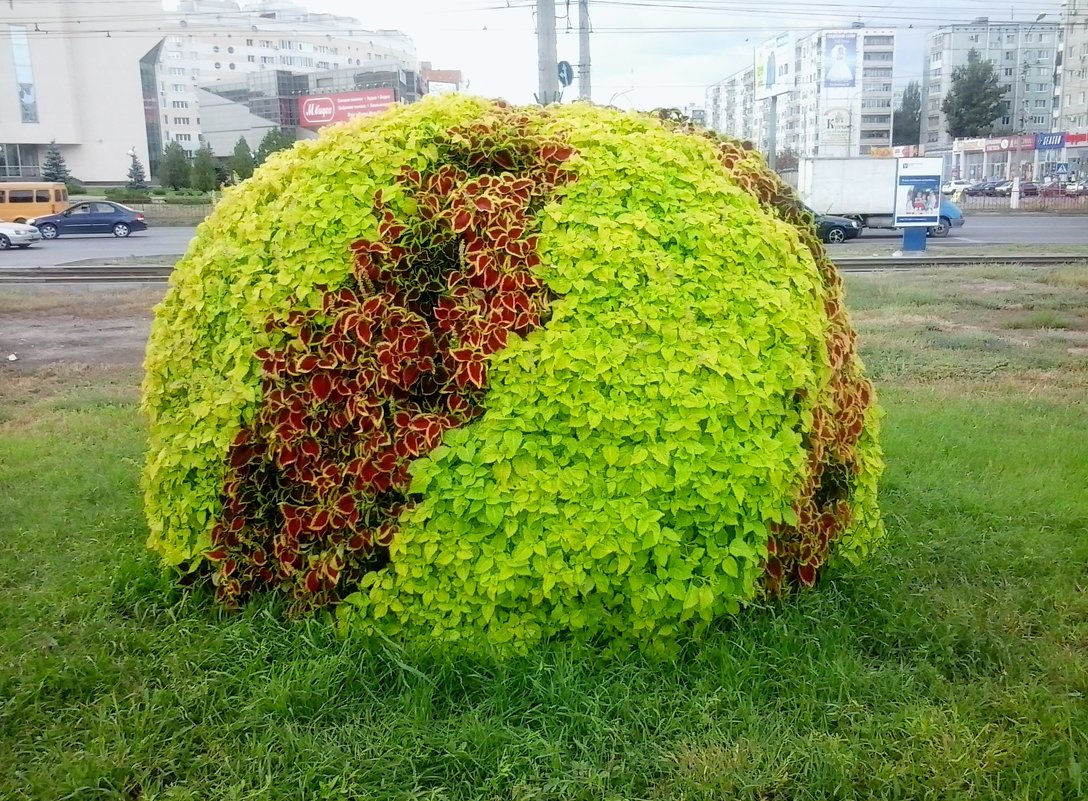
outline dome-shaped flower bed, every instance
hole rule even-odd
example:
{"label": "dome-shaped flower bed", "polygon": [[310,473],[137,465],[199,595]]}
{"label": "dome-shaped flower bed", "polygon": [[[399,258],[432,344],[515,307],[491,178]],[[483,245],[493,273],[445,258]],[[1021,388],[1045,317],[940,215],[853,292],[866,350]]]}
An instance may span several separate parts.
{"label": "dome-shaped flower bed", "polygon": [[338,126],[273,158],[250,180],[228,193],[198,233],[157,313],[147,353],[144,406],[152,429],[145,484],[151,546],[169,566],[210,580],[220,601],[231,606],[262,590],[284,593],[294,613],[334,605],[344,628],[462,642],[465,647],[521,650],[545,637],[609,638],[664,646],[763,595],[812,585],[829,562],[859,562],[883,536],[876,495],[881,463],[872,388],[862,375],[837,276],[801,207],[757,154],[650,118],[582,105],[523,109],[456,95],[396,109],[378,118]]}

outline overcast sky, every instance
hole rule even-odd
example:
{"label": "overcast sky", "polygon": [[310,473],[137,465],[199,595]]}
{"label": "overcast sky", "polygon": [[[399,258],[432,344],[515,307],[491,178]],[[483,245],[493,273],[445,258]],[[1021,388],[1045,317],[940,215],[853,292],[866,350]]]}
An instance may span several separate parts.
{"label": "overcast sky", "polygon": [[[1024,0],[999,12],[989,0],[916,0],[914,6],[900,2],[829,0],[589,0],[594,31],[591,42],[593,95],[596,102],[643,108],[703,103],[705,86],[751,63],[753,45],[785,29],[804,31],[861,21],[870,27],[895,27],[898,37],[897,84],[921,77],[923,37],[939,25],[987,15],[992,19],[1034,20],[1039,13],[1048,13],[1047,21],[1058,21],[1061,0]],[[314,10],[358,17],[367,28],[399,28],[413,37],[421,60],[430,60],[437,68],[459,68],[464,72],[473,93],[531,103],[537,84],[534,0],[296,0]],[[577,65],[577,0],[556,0],[559,57]],[[577,83],[567,92],[575,98]]]}

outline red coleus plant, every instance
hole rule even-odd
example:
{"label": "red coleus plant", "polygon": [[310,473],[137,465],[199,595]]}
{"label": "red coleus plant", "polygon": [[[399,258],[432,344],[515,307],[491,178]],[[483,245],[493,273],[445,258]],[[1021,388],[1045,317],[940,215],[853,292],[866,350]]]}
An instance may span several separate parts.
{"label": "red coleus plant", "polygon": [[532,271],[539,265],[534,221],[541,206],[570,175],[562,166],[574,153],[567,144],[530,134],[524,117],[501,108],[488,121],[448,133],[438,165],[426,173],[406,167],[399,179],[417,205],[418,216],[401,220],[376,196],[380,238],[354,243],[354,282],[325,292],[320,309],[291,311],[284,321],[269,320],[267,329],[287,335],[282,347],[257,352],[263,368],[263,401],[252,424],[238,433],[229,451],[222,495],[223,514],[212,530],[212,548],[206,553],[219,599],[230,606],[262,586],[286,590],[296,612],[332,603],[354,588],[364,573],[385,565],[399,516],[411,502],[409,463],[439,446],[444,432],[478,416],[488,384],[488,357],[505,347],[511,336],[523,336],[545,320],[551,296]]}

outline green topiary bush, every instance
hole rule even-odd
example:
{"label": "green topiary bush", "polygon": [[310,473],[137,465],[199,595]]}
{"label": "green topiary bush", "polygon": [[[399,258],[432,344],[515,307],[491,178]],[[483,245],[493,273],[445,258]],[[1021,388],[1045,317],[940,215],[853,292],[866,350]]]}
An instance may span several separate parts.
{"label": "green topiary bush", "polygon": [[633,641],[660,651],[759,597],[813,584],[827,563],[859,563],[883,537],[876,492],[881,466],[873,390],[861,373],[838,279],[803,209],[755,153],[651,118],[580,105],[523,109],[450,95],[337,127],[270,158],[251,180],[228,190],[176,270],[171,290],[158,309],[147,353],[144,406],[152,425],[145,485],[150,541],[167,565],[210,579],[221,602],[232,606],[262,588],[283,592],[296,613],[333,604],[343,629],[438,639],[475,651],[518,652],[549,636]]}

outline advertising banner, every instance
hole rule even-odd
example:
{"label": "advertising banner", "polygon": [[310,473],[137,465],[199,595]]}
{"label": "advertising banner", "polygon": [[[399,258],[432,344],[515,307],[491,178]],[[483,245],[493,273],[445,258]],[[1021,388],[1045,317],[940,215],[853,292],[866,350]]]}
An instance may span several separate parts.
{"label": "advertising banner", "polygon": [[756,48],[754,59],[754,96],[756,100],[762,100],[788,92],[792,87],[792,78],[790,71],[794,46],[792,37],[787,32],[763,43]]}
{"label": "advertising banner", "polygon": [[827,108],[823,113],[821,129],[819,140],[821,144],[841,144],[846,145],[850,144],[853,114],[851,109],[844,107]]}
{"label": "advertising banner", "polygon": [[1018,135],[987,140],[985,147],[986,152],[997,152],[1035,150],[1035,135]]}
{"label": "advertising banner", "polygon": [[852,88],[856,86],[858,62],[857,35],[852,33],[824,34],[823,65],[823,87],[828,88]]}
{"label": "advertising banner", "polygon": [[943,167],[943,158],[902,158],[897,161],[897,172],[895,186],[895,201],[893,226],[898,227],[929,227],[939,223],[940,215],[941,193],[940,186]]}
{"label": "advertising banner", "polygon": [[1078,147],[1088,145],[1088,133],[1067,133],[1066,136],[1065,142],[1067,146],[1074,146]]}
{"label": "advertising banner", "polygon": [[298,98],[299,108],[300,126],[315,129],[331,124],[345,121],[358,116],[372,116],[389,108],[395,101],[394,89],[384,88],[323,95],[308,95]]}
{"label": "advertising banner", "polygon": [[1065,146],[1065,132],[1057,133],[1040,133],[1035,135],[1035,148],[1039,150],[1060,149]]}

